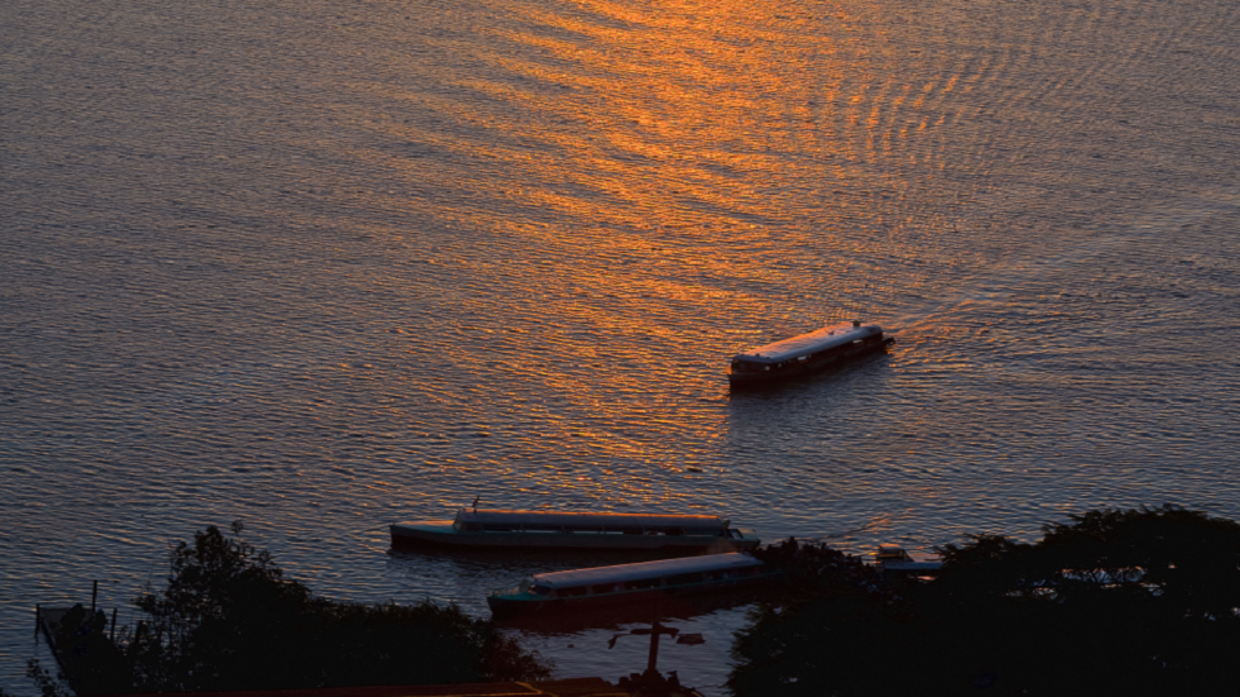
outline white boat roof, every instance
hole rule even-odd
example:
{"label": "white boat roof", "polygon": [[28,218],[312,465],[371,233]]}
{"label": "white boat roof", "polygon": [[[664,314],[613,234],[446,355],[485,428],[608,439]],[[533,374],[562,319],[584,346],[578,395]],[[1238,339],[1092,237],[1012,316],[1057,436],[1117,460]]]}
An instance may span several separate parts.
{"label": "white boat roof", "polygon": [[554,588],[559,588],[650,579],[679,574],[761,566],[763,562],[744,553],[725,553],[615,565],[537,574],[532,579],[534,583]]}
{"label": "white boat roof", "polygon": [[464,508],[457,513],[457,520],[468,523],[514,525],[529,524],[583,528],[620,527],[630,527],[661,528],[678,527],[688,530],[722,530],[727,528],[729,521],[719,516],[705,515],[564,512],[508,510],[480,510]]}
{"label": "white boat roof", "polygon": [[733,360],[741,359],[763,363],[775,363],[795,358],[806,353],[846,344],[855,340],[882,333],[882,328],[874,324],[863,324],[858,326],[851,322],[844,322],[819,329],[815,331],[768,344],[736,355]]}

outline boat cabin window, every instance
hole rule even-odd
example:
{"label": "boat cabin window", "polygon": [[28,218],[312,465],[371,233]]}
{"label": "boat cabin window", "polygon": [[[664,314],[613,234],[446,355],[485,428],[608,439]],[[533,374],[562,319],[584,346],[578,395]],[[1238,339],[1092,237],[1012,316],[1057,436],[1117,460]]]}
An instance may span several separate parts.
{"label": "boat cabin window", "polygon": [[643,579],[626,582],[625,586],[627,590],[639,590],[659,587],[661,584],[661,579],[655,578],[653,579]]}
{"label": "boat cabin window", "polygon": [[585,596],[587,593],[587,589],[584,585],[577,587],[567,587],[558,589],[556,595],[559,597],[576,597]]}
{"label": "boat cabin window", "polygon": [[548,586],[540,584],[530,584],[529,591],[536,594],[550,597],[552,589]]}
{"label": "boat cabin window", "polygon": [[591,592],[596,595],[600,594],[613,593],[616,589],[616,584],[602,584],[591,586]]}
{"label": "boat cabin window", "polygon": [[669,577],[667,580],[669,586],[694,584],[703,582],[705,579],[704,574],[700,572],[681,574]]}

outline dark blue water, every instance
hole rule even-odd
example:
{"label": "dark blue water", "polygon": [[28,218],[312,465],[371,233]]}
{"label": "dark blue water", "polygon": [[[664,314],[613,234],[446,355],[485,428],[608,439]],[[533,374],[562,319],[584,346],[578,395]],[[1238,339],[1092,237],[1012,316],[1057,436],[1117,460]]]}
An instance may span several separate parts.
{"label": "dark blue water", "polygon": [[[1240,312],[1240,6],[1222,0],[1095,2],[576,2],[102,2],[9,0],[0,11],[0,687],[25,697],[34,689],[20,674],[28,657],[50,658],[33,640],[33,605],[89,600],[92,579],[101,581],[100,603],[133,622],[129,600],[147,581],[161,582],[168,546],[207,525],[243,520],[247,537],[320,594],[357,600],[447,600],[485,616],[485,592],[558,563],[388,553],[387,522],[448,515],[477,496],[495,507],[719,513],[767,538],[822,538],[857,553],[889,540],[920,550],[985,531],[1035,539],[1041,525],[1090,508],[1177,504],[1239,519]],[[733,352],[853,317],[880,323],[898,339],[890,352],[779,390],[730,396],[724,370]],[[570,676],[618,677],[644,667],[646,646],[636,639],[606,649],[607,629],[522,634]],[[680,621],[707,644],[665,646],[659,666],[717,696],[743,606]]]}

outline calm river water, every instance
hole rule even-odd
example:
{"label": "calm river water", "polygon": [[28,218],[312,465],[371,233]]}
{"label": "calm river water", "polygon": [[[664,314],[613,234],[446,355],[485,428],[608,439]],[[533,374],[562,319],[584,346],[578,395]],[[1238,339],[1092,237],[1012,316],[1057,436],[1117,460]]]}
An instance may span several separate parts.
{"label": "calm river water", "polygon": [[[921,550],[987,531],[1036,540],[1040,526],[1092,508],[1176,504],[1240,519],[1240,5],[1230,0],[1021,0],[620,0],[226,0],[5,0],[0,22],[0,687],[25,697],[35,690],[21,675],[27,657],[49,658],[33,639],[33,606],[89,600],[92,580],[100,580],[100,604],[132,623],[131,597],[148,581],[161,582],[170,543],[236,519],[288,572],[322,595],[364,601],[450,600],[483,617],[486,591],[574,562],[389,554],[386,525],[393,520],[444,517],[481,495],[484,506],[724,514],[768,539],[819,538],[860,553],[885,540]],[[891,352],[783,389],[731,396],[724,371],[733,352],[853,317],[881,324],[898,339]],[[523,642],[557,661],[561,675],[615,678],[645,667],[644,639],[605,642],[625,626],[523,634]],[[665,646],[659,665],[715,696],[727,674],[730,633],[745,623],[743,606],[674,622],[707,643]]]}

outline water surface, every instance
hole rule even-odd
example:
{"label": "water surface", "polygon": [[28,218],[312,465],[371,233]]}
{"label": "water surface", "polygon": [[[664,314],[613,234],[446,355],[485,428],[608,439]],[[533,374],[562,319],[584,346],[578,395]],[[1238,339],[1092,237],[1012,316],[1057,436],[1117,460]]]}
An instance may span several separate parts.
{"label": "water surface", "polygon": [[[1090,508],[1174,503],[1237,519],[1240,250],[1238,7],[1222,0],[1093,2],[554,2],[545,0],[173,3],[9,0],[0,14],[0,396],[0,686],[27,695],[23,661],[47,654],[32,641],[33,605],[86,600],[97,578],[101,603],[132,623],[129,598],[165,573],[167,547],[207,525],[243,520],[247,536],[320,594],[357,600],[448,600],[485,617],[485,592],[561,562],[388,553],[387,522],[446,516],[478,496],[494,507],[720,513],[772,540],[795,534],[863,553],[882,540],[922,550],[984,531],[1035,539],[1041,525]],[[890,352],[782,389],[729,395],[724,369],[733,352],[853,317],[882,324],[898,339]],[[614,678],[645,667],[646,646],[636,637],[604,646],[623,626],[521,636],[560,664],[560,675]],[[745,622],[743,606],[679,621],[682,631],[704,633],[704,646],[664,645],[659,665],[712,695],[722,695],[730,633]]]}

